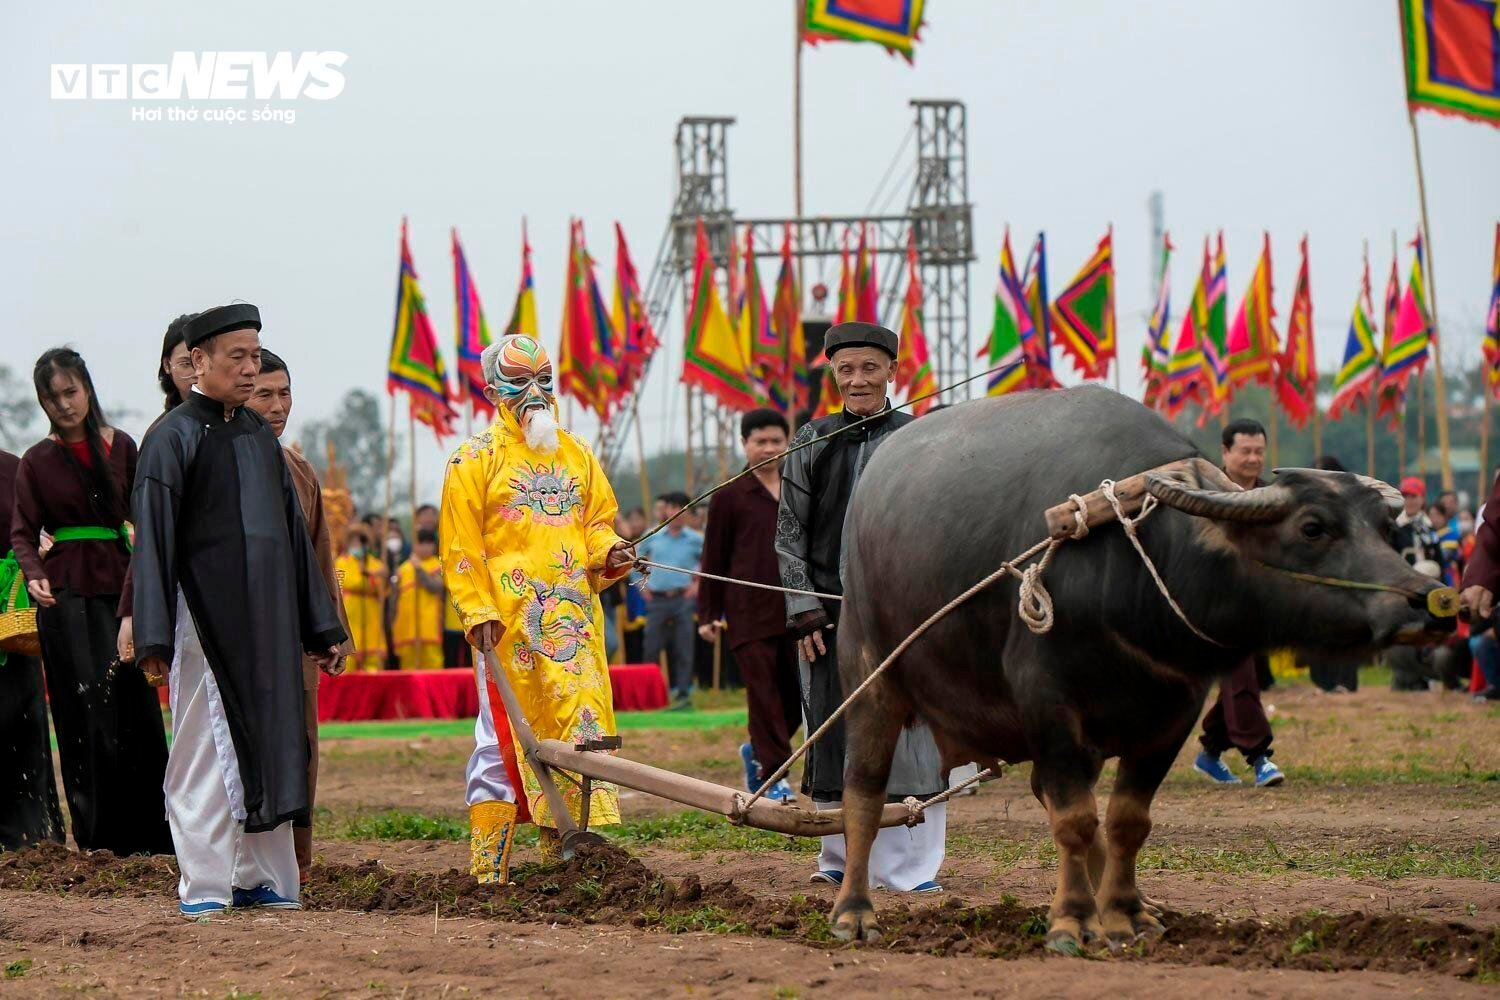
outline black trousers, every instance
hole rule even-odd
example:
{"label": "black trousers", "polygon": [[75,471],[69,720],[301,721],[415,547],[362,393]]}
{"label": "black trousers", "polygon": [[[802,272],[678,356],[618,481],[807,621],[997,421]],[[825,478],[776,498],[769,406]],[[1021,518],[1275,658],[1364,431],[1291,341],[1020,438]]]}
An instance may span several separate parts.
{"label": "black trousers", "polygon": [[470,648],[464,633],[457,630],[445,630],[443,634],[444,666],[450,668],[472,666]]}
{"label": "black trousers", "polygon": [[1210,753],[1219,755],[1232,748],[1238,748],[1248,762],[1269,754],[1272,741],[1272,729],[1261,704],[1256,657],[1247,659],[1220,681],[1218,698],[1203,720],[1203,732],[1199,742]]}
{"label": "black trousers", "polygon": [[761,766],[763,777],[768,776],[783,765],[791,754],[790,739],[801,723],[802,712],[798,668],[794,641],[788,634],[777,637],[751,641],[735,646],[733,651],[747,695],[749,737],[756,759]]}
{"label": "black trousers", "polygon": [[45,841],[63,843],[65,836],[54,776],[41,666],[36,659],[7,653],[7,662],[0,666],[0,850],[15,850]]}
{"label": "black trousers", "polygon": [[115,665],[118,623],[114,615],[119,595],[81,597],[62,587],[52,608],[38,608],[37,618],[45,673],[74,840],[82,850],[106,849],[117,855],[144,853],[172,854],[173,846],[165,814],[163,783],[168,751],[158,694],[134,665]]}

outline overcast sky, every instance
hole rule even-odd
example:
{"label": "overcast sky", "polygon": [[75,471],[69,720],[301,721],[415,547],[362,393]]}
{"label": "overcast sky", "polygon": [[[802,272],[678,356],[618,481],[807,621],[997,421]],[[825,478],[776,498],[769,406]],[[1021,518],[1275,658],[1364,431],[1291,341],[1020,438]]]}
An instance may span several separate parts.
{"label": "overcast sky", "polygon": [[[448,227],[459,226],[492,328],[505,324],[516,284],[521,216],[530,218],[543,338],[555,345],[569,215],[584,218],[608,295],[614,220],[623,223],[644,279],[672,205],[674,124],[684,114],[731,115],[729,197],[741,217],[792,214],[792,1],[642,0],[424,4],[374,2],[207,4],[176,1],[137,6],[9,5],[1,18],[14,55],[1,63],[8,149],[0,260],[10,310],[3,360],[26,376],[42,349],[69,342],[87,357],[105,403],[136,412],[119,423],[137,434],[160,403],[152,373],[164,325],[173,315],[238,298],[258,303],[267,322],[262,339],[290,362],[298,392],[292,426],[326,414],[350,387],[381,390],[392,322],[400,216],[410,216],[413,252],[434,322],[452,367],[453,300]],[[1047,231],[1052,289],[1061,288],[1113,222],[1125,391],[1134,391],[1150,285],[1148,195],[1159,188],[1178,253],[1171,274],[1179,316],[1206,232],[1224,228],[1232,309],[1248,281],[1264,228],[1273,240],[1278,327],[1288,308],[1301,232],[1309,233],[1320,368],[1330,371],[1340,355],[1367,238],[1379,297],[1395,229],[1404,247],[1420,220],[1394,5],[1376,0],[1157,3],[931,0],[914,68],[869,45],[828,44],[805,53],[805,203],[809,215],[863,212],[909,126],[911,97],[957,98],[967,102],[976,245],[971,304],[975,349],[987,335],[997,248],[1007,222],[1019,256],[1039,227]],[[296,123],[131,122],[132,101],[51,101],[48,68],[55,63],[161,63],[177,51],[344,51],[346,87],[333,101],[296,100]],[[1500,129],[1420,115],[1438,291],[1450,354],[1474,354],[1488,296],[1494,226],[1500,214]],[[660,365],[647,392],[647,449],[682,440],[666,422],[668,374]],[[428,434],[419,462],[424,492],[435,496],[442,466]],[[681,315],[675,312],[664,334],[681,340]]]}

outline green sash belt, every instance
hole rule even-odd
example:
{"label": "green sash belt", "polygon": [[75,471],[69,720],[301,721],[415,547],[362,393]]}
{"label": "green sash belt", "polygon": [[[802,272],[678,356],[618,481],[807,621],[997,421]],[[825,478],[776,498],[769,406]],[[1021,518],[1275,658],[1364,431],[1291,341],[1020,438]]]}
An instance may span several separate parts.
{"label": "green sash belt", "polygon": [[111,541],[121,540],[125,541],[127,549],[132,549],[127,529],[123,525],[116,529],[97,526],[74,526],[58,528],[53,534],[53,541],[59,543],[64,542],[88,540]]}

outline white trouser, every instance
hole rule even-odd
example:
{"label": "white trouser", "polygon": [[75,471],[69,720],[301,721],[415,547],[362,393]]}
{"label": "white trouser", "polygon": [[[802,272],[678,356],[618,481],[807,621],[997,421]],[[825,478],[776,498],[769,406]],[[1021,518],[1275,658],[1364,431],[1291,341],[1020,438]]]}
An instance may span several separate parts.
{"label": "white trouser", "polygon": [[475,748],[469,759],[466,769],[466,804],[471,806],[483,801],[498,801],[515,802],[516,798],[500,750],[490,707],[484,661],[480,659],[475,665],[475,677],[478,690],[479,709],[475,724]]}
{"label": "white trouser", "polygon": [[266,884],[285,899],[298,900],[300,885],[290,821],[264,833],[244,832],[245,809],[238,765],[220,695],[187,607],[179,592],[176,652],[170,675],[170,697],[173,737],[164,779],[167,814],[180,871],[179,894],[182,903],[218,902],[230,905],[234,888],[253,889]]}
{"label": "white trouser", "polygon": [[[912,827],[899,826],[881,829],[873,842],[869,862],[869,879],[871,887],[909,891],[936,878],[945,855],[946,807],[946,801],[930,807],[923,812],[924,822]],[[846,847],[844,835],[822,836],[817,869],[844,872],[846,865]],[[832,810],[841,808],[842,803],[813,800],[817,810]]]}

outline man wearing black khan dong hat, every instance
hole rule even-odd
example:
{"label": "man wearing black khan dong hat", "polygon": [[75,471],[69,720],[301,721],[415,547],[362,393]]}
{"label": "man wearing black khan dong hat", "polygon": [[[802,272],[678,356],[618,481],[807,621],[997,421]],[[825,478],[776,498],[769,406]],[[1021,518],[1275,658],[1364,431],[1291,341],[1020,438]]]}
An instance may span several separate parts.
{"label": "man wearing black khan dong hat", "polygon": [[[802,426],[793,439],[792,447],[854,427],[786,456],[777,524],[776,547],[782,583],[785,588],[835,595],[842,595],[843,528],[850,497],[875,448],[915,418],[892,409],[886,392],[894,377],[899,342],[894,332],[871,323],[851,322],[836,325],[827,332],[824,349],[842,400],[843,410]],[[789,593],[786,597],[788,626],[797,637],[809,733],[821,726],[844,700],[834,631],[840,611],[840,602]],[[932,892],[941,890],[936,878],[945,853],[946,802],[927,808],[922,825],[881,829],[872,847],[869,868],[871,885],[905,891]],[[901,733],[887,786],[888,801],[900,802],[910,795],[923,800],[944,790],[940,755],[929,729],[919,720]],[[845,734],[841,720],[809,750],[801,789],[821,809],[837,808],[843,793]],[[845,847],[843,834],[824,837],[813,881],[840,884],[844,876]]]}
{"label": "man wearing black khan dong hat", "polygon": [[165,776],[167,813],[180,869],[180,912],[191,919],[233,907],[298,908],[299,884],[291,823],[309,813],[301,654],[304,650],[325,669],[337,661],[337,646],[347,638],[314,553],[295,489],[275,434],[265,420],[246,407],[260,366],[260,314],[254,305],[234,304],[204,311],[189,322],[184,332],[198,380],[184,401],[159,422],[142,443],[131,507],[137,536],[132,560],[136,661],[152,681],[169,674],[173,740]]}

